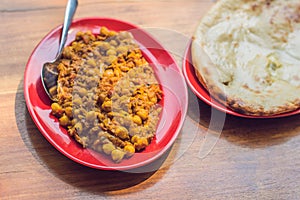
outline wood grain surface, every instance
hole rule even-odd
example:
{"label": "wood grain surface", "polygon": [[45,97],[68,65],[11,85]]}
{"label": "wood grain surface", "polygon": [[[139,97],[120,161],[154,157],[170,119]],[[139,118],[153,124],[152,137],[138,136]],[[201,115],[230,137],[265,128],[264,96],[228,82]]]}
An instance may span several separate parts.
{"label": "wood grain surface", "polygon": [[[300,199],[300,116],[263,120],[246,119],[223,115],[199,100],[189,91],[189,108],[186,120],[180,135],[170,150],[160,159],[138,171],[121,172],[117,171],[103,171],[89,168],[74,162],[67,158],[54,148],[40,133],[28,113],[23,93],[23,79],[26,63],[31,53],[42,38],[51,30],[62,23],[66,1],[58,0],[45,1],[39,0],[1,0],[0,5],[0,61],[0,120],[1,124],[0,139],[0,199],[146,199]],[[94,16],[116,18],[130,22],[148,30],[162,42],[174,54],[180,66],[186,45],[194,30],[199,20],[212,5],[214,1],[204,0],[79,0],[79,6],[76,13],[75,18]],[[217,141],[207,156],[200,153],[204,143],[211,139]],[[222,124],[222,131],[217,127]]]}

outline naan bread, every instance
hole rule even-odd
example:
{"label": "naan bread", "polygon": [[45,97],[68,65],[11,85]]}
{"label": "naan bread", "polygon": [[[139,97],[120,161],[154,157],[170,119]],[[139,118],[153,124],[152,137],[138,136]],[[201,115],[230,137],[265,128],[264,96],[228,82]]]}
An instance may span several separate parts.
{"label": "naan bread", "polygon": [[235,111],[249,115],[260,116],[268,116],[292,111],[300,107],[300,0],[222,0],[217,3],[213,7],[201,21],[194,35],[192,45],[192,58],[196,73],[200,81],[214,98]]}

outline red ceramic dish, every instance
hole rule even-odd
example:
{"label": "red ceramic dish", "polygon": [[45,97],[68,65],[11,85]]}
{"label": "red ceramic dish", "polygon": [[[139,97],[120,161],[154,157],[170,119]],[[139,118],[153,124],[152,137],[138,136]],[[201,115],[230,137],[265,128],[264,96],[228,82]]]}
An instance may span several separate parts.
{"label": "red ceramic dish", "polygon": [[191,52],[191,43],[190,41],[186,50],[184,57],[183,63],[183,67],[182,71],[187,83],[195,95],[201,99],[203,101],[209,105],[215,108],[228,114],[240,117],[249,118],[276,118],[290,116],[295,115],[300,113],[300,109],[298,109],[294,111],[276,115],[270,116],[252,116],[239,113],[234,111],[229,108],[226,107],[210,96],[209,92],[205,89],[199,81],[195,73],[195,70],[192,63]]}
{"label": "red ceramic dish", "polygon": [[178,135],[183,124],[187,110],[188,101],[187,88],[183,77],[175,61],[169,53],[151,36],[146,32],[129,23],[114,19],[104,18],[86,18],[75,20],[72,24],[69,33],[67,44],[73,41],[77,32],[90,30],[95,33],[99,32],[101,26],[106,26],[108,29],[118,31],[126,30],[132,33],[135,39],[140,45],[142,51],[148,62],[152,65],[164,93],[161,103],[163,109],[158,127],[157,128],[156,136],[149,146],[143,151],[139,153],[135,153],[130,159],[125,159],[120,163],[115,163],[107,156],[89,149],[82,148],[74,139],[70,137],[65,129],[59,126],[57,119],[51,115],[50,101],[43,89],[40,77],[41,69],[44,63],[53,59],[58,48],[61,26],[56,28],[46,35],[33,51],[28,61],[24,76],[24,93],[27,106],[30,114],[34,122],[44,137],[57,149],[67,157],[79,163],[93,168],[107,170],[127,170],[142,166],[155,160],[165,153],[171,147]]}

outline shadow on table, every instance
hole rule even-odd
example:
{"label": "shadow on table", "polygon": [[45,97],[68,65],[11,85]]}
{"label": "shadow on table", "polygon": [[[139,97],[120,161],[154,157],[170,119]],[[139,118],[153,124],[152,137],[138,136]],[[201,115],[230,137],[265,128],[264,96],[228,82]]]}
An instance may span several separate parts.
{"label": "shadow on table", "polygon": [[[252,148],[262,148],[270,146],[284,143],[288,141],[294,137],[300,135],[300,114],[292,116],[283,118],[265,119],[250,119],[238,117],[228,115],[223,119],[226,121],[220,121],[219,123],[224,124],[220,137],[220,139],[224,139],[236,145]],[[199,125],[206,129],[211,128],[210,126],[212,114],[212,108],[199,99],[188,102],[190,107],[188,115],[193,118],[198,120]],[[223,113],[214,109],[214,112],[223,114]],[[193,94],[189,95],[195,97],[189,99],[197,98]],[[212,127],[212,134],[214,134],[214,131]],[[218,135],[217,130],[215,135]]]}
{"label": "shadow on table", "polygon": [[[15,113],[17,122],[16,122],[21,136],[25,144],[28,149],[39,163],[46,168],[56,176],[69,184],[89,192],[96,193],[101,193],[129,188],[141,183],[148,179],[155,174],[155,179],[160,179],[165,173],[169,166],[160,169],[161,173],[156,173],[157,169],[159,169],[168,157],[171,150],[167,152],[160,158],[148,165],[131,171],[121,172],[123,171],[109,171],[93,169],[79,164],[67,158],[54,148],[42,135],[32,120],[28,111],[26,105],[23,93],[23,87],[22,80],[18,87],[18,91],[16,95],[15,104]],[[147,183],[147,187],[151,187],[151,182]],[[139,192],[139,188],[135,188],[135,192]],[[144,189],[142,186],[140,189]]]}

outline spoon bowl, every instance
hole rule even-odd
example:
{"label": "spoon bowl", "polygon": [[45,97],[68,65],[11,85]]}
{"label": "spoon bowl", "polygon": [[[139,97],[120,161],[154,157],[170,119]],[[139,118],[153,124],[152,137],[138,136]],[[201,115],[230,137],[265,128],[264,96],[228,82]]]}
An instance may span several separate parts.
{"label": "spoon bowl", "polygon": [[64,21],[61,34],[58,51],[54,60],[49,62],[44,63],[41,73],[41,78],[42,84],[46,93],[52,101],[57,101],[56,96],[56,89],[58,74],[57,67],[58,61],[61,57],[62,52],[66,42],[68,34],[68,31],[71,25],[74,14],[78,5],[78,1],[76,0],[68,0],[65,13]]}

